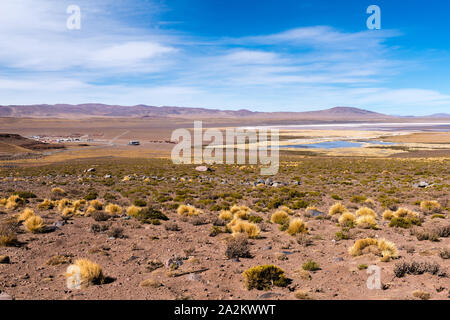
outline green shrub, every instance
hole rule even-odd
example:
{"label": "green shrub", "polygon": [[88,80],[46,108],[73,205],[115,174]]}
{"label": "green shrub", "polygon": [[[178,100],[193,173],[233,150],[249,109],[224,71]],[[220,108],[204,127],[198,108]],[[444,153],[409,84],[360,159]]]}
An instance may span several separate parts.
{"label": "green shrub", "polygon": [[302,269],[308,271],[315,271],[320,270],[320,266],[319,264],[315,262],[310,259],[307,259],[309,260],[302,265]]}
{"label": "green shrub", "polygon": [[162,220],[166,221],[170,219],[163,213],[162,212],[151,207],[143,209],[136,215],[136,219],[142,223],[145,223],[158,224],[157,222],[152,220]]}
{"label": "green shrub", "polygon": [[18,195],[20,198],[25,199],[35,198],[37,197],[34,193],[27,191],[17,191],[13,192],[13,195]]}
{"label": "green shrub", "polygon": [[95,192],[89,192],[86,196],[85,194],[84,199],[88,201],[97,199],[98,195],[98,193],[94,191]]}
{"label": "green shrub", "polygon": [[245,271],[244,271],[243,275],[246,286],[248,290],[254,289],[261,290],[270,290],[274,286],[282,287],[286,287],[291,281],[286,277],[284,271],[280,268],[274,265],[263,265],[259,266],[253,267]]}
{"label": "green shrub", "polygon": [[395,217],[391,219],[389,226],[392,227],[409,228],[413,225],[415,225],[420,226],[421,224],[420,220],[416,218],[399,217]]}
{"label": "green shrub", "polygon": [[249,222],[254,223],[261,223],[263,220],[263,218],[259,216],[255,215],[250,215],[248,219]]}
{"label": "green shrub", "polygon": [[135,199],[137,200],[134,200],[133,204],[136,206],[140,207],[144,207],[147,206],[147,202],[145,200],[139,199]]}

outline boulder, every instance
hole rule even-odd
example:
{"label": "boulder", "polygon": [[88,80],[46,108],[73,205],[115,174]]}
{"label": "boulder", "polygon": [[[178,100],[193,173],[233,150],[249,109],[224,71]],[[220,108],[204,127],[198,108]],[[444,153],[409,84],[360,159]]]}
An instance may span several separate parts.
{"label": "boulder", "polygon": [[197,171],[202,172],[207,172],[212,171],[209,167],[205,166],[198,166],[194,169]]}

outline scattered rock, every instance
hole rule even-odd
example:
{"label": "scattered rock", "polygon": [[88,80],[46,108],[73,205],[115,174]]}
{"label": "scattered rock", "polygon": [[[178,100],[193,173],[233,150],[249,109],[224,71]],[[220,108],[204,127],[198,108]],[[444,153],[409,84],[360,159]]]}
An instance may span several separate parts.
{"label": "scattered rock", "polygon": [[85,171],[87,172],[94,172],[97,170],[94,168],[90,168]]}
{"label": "scattered rock", "polygon": [[272,292],[268,292],[266,293],[265,293],[259,296],[259,299],[268,299],[276,297],[282,296],[282,294]]}
{"label": "scattered rock", "polygon": [[12,297],[5,292],[0,292],[0,301],[13,300]]}
{"label": "scattered rock", "polygon": [[306,212],[306,213],[312,216],[313,217],[324,216],[325,214],[326,213],[317,210],[311,209]]}
{"label": "scattered rock", "polygon": [[194,281],[201,281],[202,278],[200,274],[194,273],[190,273],[192,274],[189,274],[187,278],[189,279],[187,280]]}
{"label": "scattered rock", "polygon": [[0,264],[9,264],[10,262],[10,257],[6,255],[0,255]]}
{"label": "scattered rock", "polygon": [[197,171],[201,172],[205,172],[212,171],[211,169],[205,166],[198,166],[194,169]]}
{"label": "scattered rock", "polygon": [[180,267],[183,263],[182,258],[180,257],[172,257],[167,260],[166,260],[165,264],[166,268],[176,268]]}
{"label": "scattered rock", "polygon": [[345,261],[344,260],[342,257],[336,257],[338,258],[334,258],[332,261],[333,263]]}
{"label": "scattered rock", "polygon": [[103,177],[106,179],[112,178],[113,177],[109,174],[107,174]]}

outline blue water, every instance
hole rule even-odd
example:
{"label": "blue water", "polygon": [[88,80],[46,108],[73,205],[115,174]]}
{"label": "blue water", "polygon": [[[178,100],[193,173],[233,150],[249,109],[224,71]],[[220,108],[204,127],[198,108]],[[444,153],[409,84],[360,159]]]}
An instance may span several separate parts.
{"label": "blue water", "polygon": [[[347,148],[357,148],[362,147],[363,143],[363,142],[338,141],[337,141],[326,141],[328,142],[324,142],[309,144],[303,144],[289,145],[284,147],[291,148],[317,148],[324,149]],[[384,145],[393,145],[395,144],[390,142],[372,141],[363,141],[366,143]]]}
{"label": "blue water", "polygon": [[362,143],[357,142],[341,141],[327,141],[329,142],[325,142],[310,144],[306,144],[290,145],[286,147],[293,148],[320,148],[325,149],[346,148],[357,148],[362,146]]}

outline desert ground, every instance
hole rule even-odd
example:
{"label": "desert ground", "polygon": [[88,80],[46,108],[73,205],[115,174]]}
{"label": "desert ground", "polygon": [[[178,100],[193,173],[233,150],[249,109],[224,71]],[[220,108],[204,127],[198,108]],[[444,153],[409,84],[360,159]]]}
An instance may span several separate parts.
{"label": "desert ground", "polygon": [[[55,142],[54,148],[44,149],[8,140],[0,144],[0,297],[17,299],[365,299],[450,299],[450,192],[450,133],[446,132],[409,130],[400,132],[375,130],[280,130],[281,150],[279,174],[269,177],[260,175],[260,165],[210,165],[208,172],[197,171],[195,165],[174,165],[170,159],[170,135],[175,128],[192,127],[192,121],[179,119],[85,119],[81,120],[1,118],[0,133],[18,134],[27,138],[34,136],[59,137],[82,136],[83,142]],[[92,272],[82,273],[82,288],[71,288],[67,283],[69,265],[81,266],[80,258],[96,264],[83,265]],[[335,140],[364,142],[359,148],[289,148],[294,144],[322,143]],[[372,265],[380,268],[381,288],[369,290],[367,283]],[[206,123],[207,127],[245,126],[225,119]],[[128,146],[129,140],[140,140],[141,146]],[[383,143],[370,145],[366,142],[374,139]],[[277,266],[268,271],[261,266]]]}

